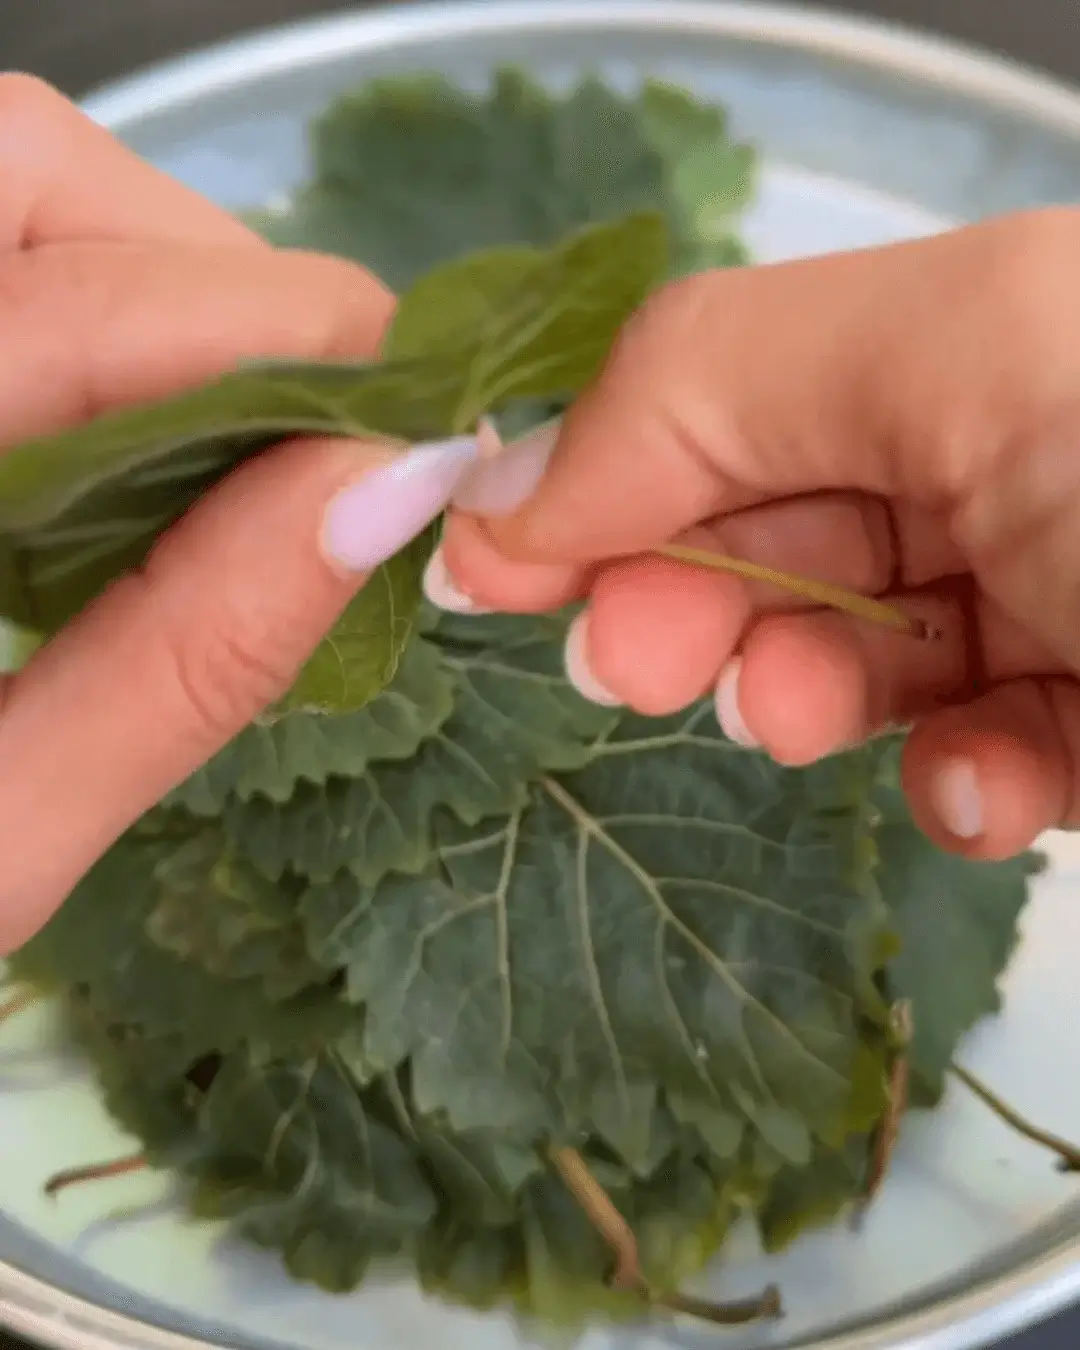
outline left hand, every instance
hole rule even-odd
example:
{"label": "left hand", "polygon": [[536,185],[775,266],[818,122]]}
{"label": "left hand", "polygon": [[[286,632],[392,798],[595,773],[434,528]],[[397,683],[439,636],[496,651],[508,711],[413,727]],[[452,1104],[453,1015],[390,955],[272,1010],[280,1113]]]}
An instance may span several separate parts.
{"label": "left hand", "polygon": [[[241,467],[165,535],[141,571],[123,578],[14,676],[0,677],[0,951],[12,950],[46,921],[80,877],[126,828],[282,694],[375,564],[402,546],[445,501],[460,468],[429,454],[416,472],[406,456],[389,466],[379,448],[350,442],[286,444]],[[392,296],[364,270],[336,259],[275,251],[227,214],[144,164],[45,85],[23,76],[0,76],[0,446],[56,431],[125,404],[155,400],[220,374],[247,357],[354,358],[373,354],[393,310]]]}

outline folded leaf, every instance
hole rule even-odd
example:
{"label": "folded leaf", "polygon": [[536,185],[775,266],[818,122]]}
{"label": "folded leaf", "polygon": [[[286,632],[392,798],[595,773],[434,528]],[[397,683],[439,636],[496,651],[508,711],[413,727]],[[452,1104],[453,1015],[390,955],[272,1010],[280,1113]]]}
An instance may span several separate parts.
{"label": "folded leaf", "polygon": [[[113,413],[84,426],[11,448],[0,459],[0,616],[46,635],[54,633],[116,576],[142,563],[157,537],[230,469],[284,437],[307,434],[414,441],[472,430],[479,416],[515,399],[573,394],[595,375],[622,324],[667,272],[667,241],[661,217],[643,214],[570,237],[551,252],[505,251],[450,266],[422,281],[419,298],[401,300],[401,344],[409,356],[374,366],[281,362],[245,369],[157,404]],[[306,667],[293,702],[301,706],[359,708],[392,674],[419,601],[418,579],[427,551],[418,547],[388,564],[338,626],[331,644]],[[422,318],[427,309],[448,316],[447,324]]]}

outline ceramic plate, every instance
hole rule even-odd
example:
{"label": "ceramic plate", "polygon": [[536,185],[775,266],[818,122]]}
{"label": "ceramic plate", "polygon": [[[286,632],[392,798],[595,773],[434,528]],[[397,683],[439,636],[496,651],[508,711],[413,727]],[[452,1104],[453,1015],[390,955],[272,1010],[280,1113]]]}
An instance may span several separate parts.
{"label": "ceramic plate", "polygon": [[[265,34],[183,60],[99,93],[88,107],[146,157],[231,208],[265,203],[305,177],[305,123],[336,94],[369,75],[437,68],[468,85],[481,85],[496,62],[523,63],[556,88],[591,70],[628,89],[646,75],[667,77],[730,106],[736,131],[765,152],[765,179],[746,232],[759,259],[776,259],[924,234],[1000,210],[1080,198],[1080,97],[1010,67],[883,28],[790,11],[691,2],[487,3],[368,11]],[[484,1350],[520,1350],[524,1343],[509,1322],[447,1310],[406,1286],[374,1286],[350,1297],[329,1297],[289,1282],[274,1258],[228,1241],[218,1228],[186,1222],[164,1177],[140,1177],[44,1200],[41,1180],[59,1168],[131,1147],[105,1116],[86,1073],[63,1052],[47,1008],[19,1016],[0,1029],[0,1320],[52,1346],[182,1346],[184,1336],[202,1342],[309,1350],[406,1350],[438,1342]],[[1056,1174],[1045,1156],[1007,1131],[975,1101],[954,1090],[940,1111],[908,1122],[886,1187],[860,1237],[839,1229],[805,1238],[779,1259],[764,1259],[743,1235],[705,1286],[718,1296],[742,1293],[774,1278],[783,1288],[788,1317],[778,1326],[721,1336],[719,1345],[770,1344],[840,1350],[969,1350],[1037,1320],[1080,1294],[1080,1186]],[[1072,1070],[1080,1027],[1080,841],[1055,835],[1045,841],[1054,866],[1038,883],[1023,925],[1023,944],[1007,978],[1005,1015],[979,1027],[964,1046],[964,1059],[1027,1113],[1064,1134],[1080,1134],[1080,1075]],[[639,1332],[595,1330],[586,1350],[674,1350],[693,1334],[656,1326]]]}

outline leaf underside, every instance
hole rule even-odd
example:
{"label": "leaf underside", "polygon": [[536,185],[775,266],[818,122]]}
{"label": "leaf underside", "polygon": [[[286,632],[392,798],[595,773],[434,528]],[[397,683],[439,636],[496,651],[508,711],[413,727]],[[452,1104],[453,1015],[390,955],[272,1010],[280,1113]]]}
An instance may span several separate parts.
{"label": "leaf underside", "polygon": [[[381,587],[381,604],[402,626],[374,652],[362,620],[316,655],[292,695],[150,813],[91,872],[50,925],[12,960],[17,977],[64,996],[72,1035],[95,1066],[109,1111],[142,1140],[147,1159],[188,1179],[192,1208],[278,1253],[292,1276],[340,1292],[398,1261],[430,1291],[479,1309],[510,1303],[527,1317],[575,1328],[589,1315],[639,1316],[641,1300],[606,1288],[612,1253],[546,1160],[552,1146],[575,1149],[634,1231],[649,1287],[673,1291],[721,1249],[734,1223],[749,1212],[771,1250],[847,1208],[865,1185],[867,1142],[887,1108],[893,998],[914,1004],[913,1071],[930,1102],[961,1034],[998,1004],[997,981],[1011,953],[1034,862],[981,867],[942,855],[915,830],[897,787],[898,740],[880,741],[804,770],[785,770],[724,740],[706,703],[656,721],[586,704],[565,681],[561,656],[569,616],[467,618],[421,610],[415,556]],[[666,221],[673,272],[746,260],[731,225],[752,190],[753,155],[726,139],[723,115],[657,83],[628,100],[591,81],[559,100],[504,70],[487,96],[466,95],[433,78],[374,84],[328,111],[312,132],[316,176],[266,228],[278,240],[355,256],[400,289],[416,285],[388,345],[389,362],[454,362],[461,332],[489,333],[484,380],[519,391],[503,422],[522,425],[559,410],[577,386],[562,361],[574,325],[581,331],[579,374],[596,356],[655,257],[619,290],[607,287],[618,259],[591,257],[581,286],[596,324],[550,315],[558,360],[544,368],[522,330],[514,282],[573,229],[651,211]],[[402,413],[420,420],[438,400],[464,406],[458,379]],[[458,290],[441,304],[426,273],[450,261]],[[478,246],[498,250],[511,272],[488,271],[464,255]]]}

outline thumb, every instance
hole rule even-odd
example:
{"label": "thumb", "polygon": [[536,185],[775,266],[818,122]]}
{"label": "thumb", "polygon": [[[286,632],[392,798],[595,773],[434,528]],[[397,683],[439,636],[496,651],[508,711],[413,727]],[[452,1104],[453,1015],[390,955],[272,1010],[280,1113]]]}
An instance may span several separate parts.
{"label": "thumb", "polygon": [[378,446],[340,442],[289,442],[245,465],[198,503],[157,545],[142,570],[118,581],[8,681],[0,708],[0,761],[20,768],[0,779],[4,881],[0,909],[0,953],[15,947],[45,922],[77,880],[125,829],[288,689],[305,661],[373,568],[399,550],[443,509],[476,447],[470,440],[420,448],[390,457]]}
{"label": "thumb", "polygon": [[[784,264],[693,276],[658,293],[627,326],[598,382],[571,408],[542,477],[535,462],[514,465],[525,489],[539,483],[522,506],[502,492],[484,492],[483,469],[459,505],[481,513],[487,499],[502,498],[502,514],[487,513],[486,530],[502,555],[519,563],[583,563],[654,548],[701,521],[768,500],[827,489],[852,489],[898,497],[935,508],[960,502],[1004,447],[1028,431],[1028,423],[1070,388],[1077,323],[1068,278],[1076,276],[1077,214],[1069,210],[1050,210],[1006,218],[908,244]],[[551,446],[538,437],[524,456],[541,457]]]}

